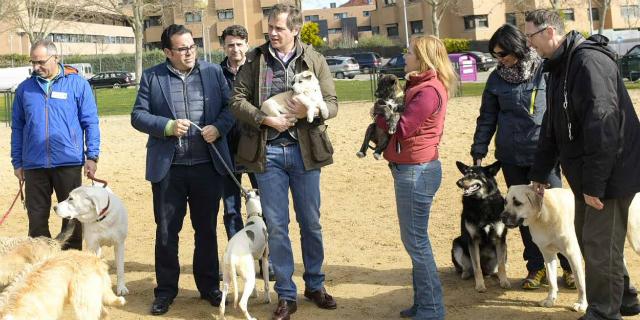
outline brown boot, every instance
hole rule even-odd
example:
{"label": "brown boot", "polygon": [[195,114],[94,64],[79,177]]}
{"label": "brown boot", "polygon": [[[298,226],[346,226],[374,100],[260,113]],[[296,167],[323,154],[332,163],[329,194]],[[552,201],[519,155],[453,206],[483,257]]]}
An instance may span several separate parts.
{"label": "brown boot", "polygon": [[280,299],[277,307],[273,314],[272,319],[273,320],[288,320],[290,319],[290,315],[296,312],[297,310],[297,303],[294,301],[290,301],[282,299]]}
{"label": "brown boot", "polygon": [[324,287],[320,289],[315,291],[311,291],[305,288],[304,296],[316,304],[319,308],[326,309],[336,309],[337,307],[336,301],[334,300],[332,296],[327,293]]}

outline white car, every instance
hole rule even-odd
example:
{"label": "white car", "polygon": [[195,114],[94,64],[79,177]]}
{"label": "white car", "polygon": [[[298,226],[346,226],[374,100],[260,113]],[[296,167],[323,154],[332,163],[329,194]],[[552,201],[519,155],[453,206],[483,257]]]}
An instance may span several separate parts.
{"label": "white car", "polygon": [[334,77],[338,79],[342,79],[346,78],[353,79],[356,75],[360,73],[360,67],[356,60],[352,57],[334,56],[325,57],[330,69],[330,70]]}

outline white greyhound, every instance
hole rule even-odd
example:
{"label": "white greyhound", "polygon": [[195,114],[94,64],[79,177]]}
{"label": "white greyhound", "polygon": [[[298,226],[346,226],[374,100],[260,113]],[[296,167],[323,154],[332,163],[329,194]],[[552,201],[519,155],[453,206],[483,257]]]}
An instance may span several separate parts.
{"label": "white greyhound", "polygon": [[268,266],[268,257],[269,253],[268,244],[268,236],[266,226],[263,220],[260,199],[255,190],[247,191],[246,198],[247,222],[244,228],[236,233],[229,241],[223,259],[223,271],[222,300],[219,309],[219,318],[224,319],[226,297],[228,293],[230,280],[233,282],[234,290],[234,306],[238,306],[238,293],[237,276],[243,278],[245,282],[243,293],[239,305],[247,320],[256,320],[248,312],[247,307],[249,296],[253,293],[257,297],[254,260],[262,259],[262,274],[264,282],[265,296],[265,303],[271,303],[269,291]]}

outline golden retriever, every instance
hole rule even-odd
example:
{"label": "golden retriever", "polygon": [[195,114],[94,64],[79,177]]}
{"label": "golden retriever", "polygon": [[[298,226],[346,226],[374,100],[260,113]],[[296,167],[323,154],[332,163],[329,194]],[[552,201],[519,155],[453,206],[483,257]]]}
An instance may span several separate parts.
{"label": "golden retriever", "polygon": [[0,320],[55,320],[61,318],[67,304],[74,313],[76,319],[90,320],[99,319],[106,319],[108,315],[107,310],[104,306],[122,306],[126,303],[124,298],[116,296],[112,289],[107,265],[93,253],[73,250],[62,252],[29,267],[0,295]]}

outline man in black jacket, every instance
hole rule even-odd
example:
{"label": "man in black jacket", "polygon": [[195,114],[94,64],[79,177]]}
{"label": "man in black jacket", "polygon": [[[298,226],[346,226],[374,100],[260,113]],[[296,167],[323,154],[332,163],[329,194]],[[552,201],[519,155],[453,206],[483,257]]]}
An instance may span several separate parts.
{"label": "man in black jacket", "polygon": [[635,194],[640,190],[640,124],[612,53],[606,46],[608,39],[602,36],[594,36],[586,40],[575,30],[564,35],[562,21],[555,11],[535,10],[526,16],[525,32],[530,43],[546,61],[545,68],[549,71],[548,94],[548,108],[543,121],[537,154],[531,173],[533,186],[539,194],[543,194],[548,173],[559,158],[564,173],[575,196],[575,222],[576,232],[585,261],[588,308],[583,319],[621,319],[621,315],[634,315],[640,313],[640,307],[635,289],[630,287],[628,274],[624,265],[623,254],[629,206]]}

